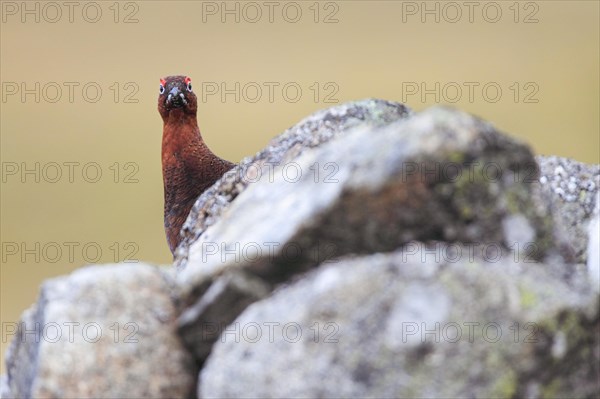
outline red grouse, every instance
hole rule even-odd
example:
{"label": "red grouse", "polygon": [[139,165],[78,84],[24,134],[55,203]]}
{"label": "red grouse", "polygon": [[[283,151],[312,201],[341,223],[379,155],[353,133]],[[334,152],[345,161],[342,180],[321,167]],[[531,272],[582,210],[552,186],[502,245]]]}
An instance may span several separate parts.
{"label": "red grouse", "polygon": [[158,100],[158,110],[163,120],[162,155],[162,165],[164,188],[164,223],[167,239],[171,251],[173,254],[180,240],[180,231],[194,203],[199,196],[226,172],[232,168],[234,164],[220,158],[211,152],[203,140],[197,122],[197,98],[192,89],[191,78],[184,76],[170,76],[160,80],[160,94]]}

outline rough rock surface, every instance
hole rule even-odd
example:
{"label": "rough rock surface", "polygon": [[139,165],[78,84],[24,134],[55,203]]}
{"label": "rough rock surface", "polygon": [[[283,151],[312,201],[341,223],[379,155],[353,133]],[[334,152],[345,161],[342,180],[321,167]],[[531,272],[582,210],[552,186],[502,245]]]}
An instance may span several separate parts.
{"label": "rough rock surface", "polygon": [[0,378],[0,398],[5,399],[10,399],[14,398],[11,391],[10,390],[8,384],[8,379],[6,375],[1,375]]}
{"label": "rough rock surface", "polygon": [[[183,299],[196,311],[182,321],[182,336],[201,361],[207,354],[206,325],[215,325],[212,314],[220,314],[219,326],[232,322],[240,308],[215,310],[229,296],[246,305],[258,299],[276,285],[327,260],[351,253],[371,253],[391,251],[413,240],[438,240],[486,245],[493,242],[499,251],[512,249],[517,256],[531,260],[540,260],[553,250],[551,217],[542,215],[539,208],[531,202],[531,184],[537,181],[537,165],[528,147],[501,134],[490,125],[465,113],[443,108],[432,108],[410,118],[381,127],[361,126],[339,138],[303,155],[296,160],[300,170],[307,171],[314,165],[334,164],[337,169],[330,182],[307,173],[292,181],[277,169],[273,180],[263,178],[240,194],[227,212],[194,243],[178,277],[183,289]],[[258,279],[267,289],[258,294],[227,286],[232,274],[237,275],[236,280]],[[220,296],[214,297],[215,286],[220,288]]]}
{"label": "rough rock surface", "polygon": [[544,201],[548,205],[548,209],[553,216],[556,228],[563,232],[563,237],[573,249],[577,263],[585,263],[587,256],[587,246],[588,226],[596,204],[596,196],[600,189],[600,165],[589,165],[565,158],[553,156],[540,156],[536,157],[540,167],[540,185]]}
{"label": "rough rock surface", "polygon": [[583,278],[566,282],[547,273],[545,264],[515,263],[511,257],[490,262],[469,258],[467,247],[437,245],[426,248],[422,243],[412,243],[406,251],[348,259],[319,268],[304,279],[278,290],[272,297],[252,305],[222,334],[200,375],[199,397],[592,397],[600,391],[600,340],[599,297]]}
{"label": "rough rock surface", "polygon": [[142,264],[85,267],[68,276],[52,279],[44,283],[37,304],[26,312],[19,325],[6,358],[10,392],[17,398],[39,397],[68,398],[101,397],[111,398],[124,397],[189,397],[195,386],[196,365],[176,333],[175,322],[177,311],[172,296],[172,277],[158,268]]}
{"label": "rough rock surface", "polygon": [[[350,252],[366,253],[390,250],[412,240],[439,239],[450,242],[496,242],[506,246],[518,242],[535,242],[538,247],[534,256],[541,257],[549,245],[550,217],[542,214],[530,201],[531,186],[538,178],[537,165],[528,147],[497,132],[491,125],[464,113],[442,108],[432,108],[405,120],[380,128],[362,127],[297,159],[298,169],[306,171],[316,164],[334,163],[336,172],[330,177],[316,179],[313,174],[305,173],[293,181],[282,171],[276,169],[274,179],[263,178],[242,193],[218,222],[206,230],[200,238],[191,245],[187,261],[180,264],[180,280],[187,280],[197,275],[201,277],[232,265],[251,265],[256,273],[286,273],[285,267],[277,267],[277,256],[284,251],[286,243],[293,243],[302,250],[300,256],[289,253],[283,261],[288,263],[290,257],[312,263]],[[307,251],[315,245],[313,237],[331,246],[331,251]],[[278,244],[272,251],[266,244],[268,240]]]}
{"label": "rough rock surface", "polygon": [[374,99],[346,103],[319,111],[307,117],[272,140],[265,149],[250,157],[245,158],[235,167],[198,198],[182,230],[182,240],[175,254],[175,265],[186,262],[190,244],[198,239],[206,229],[217,221],[230,204],[249,184],[257,181],[261,176],[272,176],[274,167],[291,162],[306,150],[320,145],[333,139],[358,126],[367,126],[372,127],[383,126],[397,120],[405,118],[412,114],[411,110],[402,104]]}
{"label": "rough rock surface", "polygon": [[314,114],[273,140],[269,147],[243,162],[199,198],[190,216],[172,269],[163,269],[141,264],[88,267],[45,283],[36,304],[22,315],[7,355],[8,378],[0,376],[0,392],[3,397],[188,397],[192,396],[313,397],[573,397],[600,397],[599,295],[600,291],[598,167],[554,157],[538,157],[542,172],[527,146],[494,129],[490,124],[458,111],[437,107],[413,115],[402,105],[379,100],[366,100],[337,106]]}
{"label": "rough rock surface", "polygon": [[587,264],[590,277],[597,290],[600,291],[600,193],[596,193],[596,205],[593,216],[589,224],[588,233],[589,236],[587,252]]}

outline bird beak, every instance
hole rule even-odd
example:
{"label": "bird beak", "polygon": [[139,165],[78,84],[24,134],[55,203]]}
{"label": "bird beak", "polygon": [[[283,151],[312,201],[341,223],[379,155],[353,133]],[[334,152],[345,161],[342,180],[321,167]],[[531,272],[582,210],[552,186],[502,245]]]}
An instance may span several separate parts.
{"label": "bird beak", "polygon": [[167,104],[169,104],[170,105],[174,98],[177,98],[180,93],[179,88],[176,86],[172,88],[168,95],[167,100]]}
{"label": "bird beak", "polygon": [[166,101],[167,105],[171,105],[172,102],[178,103],[179,101],[183,102],[183,104],[187,105],[187,101],[184,94],[180,91],[179,87],[175,86],[176,87],[173,87],[169,93]]}

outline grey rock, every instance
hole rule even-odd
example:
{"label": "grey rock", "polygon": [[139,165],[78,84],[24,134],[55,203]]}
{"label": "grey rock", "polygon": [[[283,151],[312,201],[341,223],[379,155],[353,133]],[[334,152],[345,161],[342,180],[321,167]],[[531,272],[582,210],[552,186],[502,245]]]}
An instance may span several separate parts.
{"label": "grey rock", "polygon": [[[31,398],[31,386],[35,380],[37,371],[38,349],[42,334],[39,332],[40,328],[38,305],[34,304],[23,313],[17,326],[12,327],[10,333],[15,332],[5,357],[5,361],[7,372],[7,380],[8,388],[14,396],[22,398]],[[23,335],[24,332],[30,333]]]}
{"label": "grey rock", "polygon": [[411,115],[411,110],[402,104],[376,99],[365,100],[346,103],[316,112],[276,137],[262,150],[253,156],[245,158],[199,197],[192,209],[182,230],[182,240],[175,254],[175,265],[180,265],[186,262],[190,244],[197,240],[206,229],[217,221],[230,204],[249,184],[257,181],[262,176],[272,176],[274,166],[290,163],[306,150],[320,145],[333,139],[358,126],[382,126]]}
{"label": "grey rock", "polygon": [[175,307],[172,276],[158,268],[142,264],[87,266],[67,276],[48,280],[43,284],[38,302],[24,314],[11,344],[6,360],[10,390],[17,397],[93,398],[142,397],[187,397],[194,391],[197,366],[176,333],[176,318],[179,310]]}
{"label": "grey rock", "polygon": [[573,262],[586,263],[588,242],[588,226],[594,211],[596,196],[600,189],[600,165],[590,165],[578,162],[570,159],[553,156],[538,156],[536,158],[540,166],[540,177],[539,181],[541,201],[547,212],[553,216],[555,228],[559,231],[555,232],[555,241],[564,242],[572,248],[574,257]]}
{"label": "grey rock", "polygon": [[600,193],[596,193],[596,204],[593,216],[589,224],[588,235],[589,236],[587,252],[587,265],[591,280],[594,284],[597,290],[600,291]]}
{"label": "grey rock", "polygon": [[[181,264],[178,280],[186,306],[199,310],[185,320],[180,320],[181,333],[188,346],[202,349],[198,354],[200,363],[215,337],[206,337],[205,326],[215,324],[214,316],[203,305],[212,294],[211,286],[218,284],[225,288],[218,290],[221,300],[251,303],[265,294],[229,288],[220,282],[223,275],[240,273],[245,280],[251,275],[262,280],[266,291],[323,262],[345,255],[392,251],[414,240],[437,240],[485,245],[492,243],[499,252],[512,250],[517,257],[537,261],[553,251],[551,218],[543,216],[530,200],[530,184],[537,181],[537,165],[528,147],[499,133],[490,125],[465,113],[443,108],[432,108],[407,119],[379,127],[361,126],[341,137],[303,154],[295,161],[301,170],[308,171],[314,165],[335,164],[336,172],[331,181],[306,174],[293,181],[280,172],[272,180],[264,178],[242,192],[217,222],[208,228],[190,247],[186,262]],[[231,323],[243,308],[232,307],[219,314],[219,321]]]}
{"label": "grey rock", "polygon": [[186,309],[179,318],[178,323],[180,334],[195,357],[201,361],[206,358],[212,349],[213,344],[232,321],[239,314],[249,305],[267,296],[271,291],[271,286],[260,279],[240,271],[232,273],[226,273],[218,277],[196,303]]}
{"label": "grey rock", "polygon": [[582,397],[597,397],[600,390],[598,378],[600,359],[600,324],[597,294],[586,280],[564,281],[547,273],[547,265],[513,260],[512,255],[489,262],[470,257],[467,247],[410,243],[411,250],[348,259],[322,266],[301,280],[278,289],[271,297],[251,305],[228,329],[217,342],[199,377],[199,397]]}
{"label": "grey rock", "polygon": [[6,375],[0,375],[0,398],[5,399],[13,399],[14,397],[12,394],[8,385],[8,379]]}
{"label": "grey rock", "polygon": [[[303,174],[296,182],[277,172],[273,180],[264,177],[241,194],[218,223],[210,227],[190,247],[187,261],[181,264],[180,280],[187,280],[212,274],[230,265],[250,266],[255,273],[287,273],[278,262],[312,264],[347,253],[367,253],[392,250],[411,240],[441,239],[445,241],[513,243],[506,238],[534,240],[539,249],[535,255],[540,257],[550,245],[551,220],[538,212],[529,199],[531,183],[538,181],[537,166],[528,147],[503,135],[484,122],[464,113],[442,108],[432,108],[403,121],[379,128],[361,127],[339,139],[307,152],[296,161],[300,169],[305,171],[315,164],[333,163],[336,169],[331,181],[320,179],[316,181],[312,174]],[[497,228],[504,223],[504,229]]]}

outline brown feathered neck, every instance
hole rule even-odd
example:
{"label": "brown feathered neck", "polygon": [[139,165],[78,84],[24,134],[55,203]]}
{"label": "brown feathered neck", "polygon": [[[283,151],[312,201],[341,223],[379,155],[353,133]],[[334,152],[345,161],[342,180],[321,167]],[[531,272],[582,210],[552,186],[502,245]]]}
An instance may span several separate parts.
{"label": "brown feathered neck", "polygon": [[164,166],[174,162],[175,159],[183,155],[190,156],[202,155],[195,152],[186,151],[191,147],[198,146],[205,148],[211,155],[212,153],[203,140],[199,129],[196,115],[187,114],[179,110],[173,110],[163,122],[162,150],[163,170]]}

